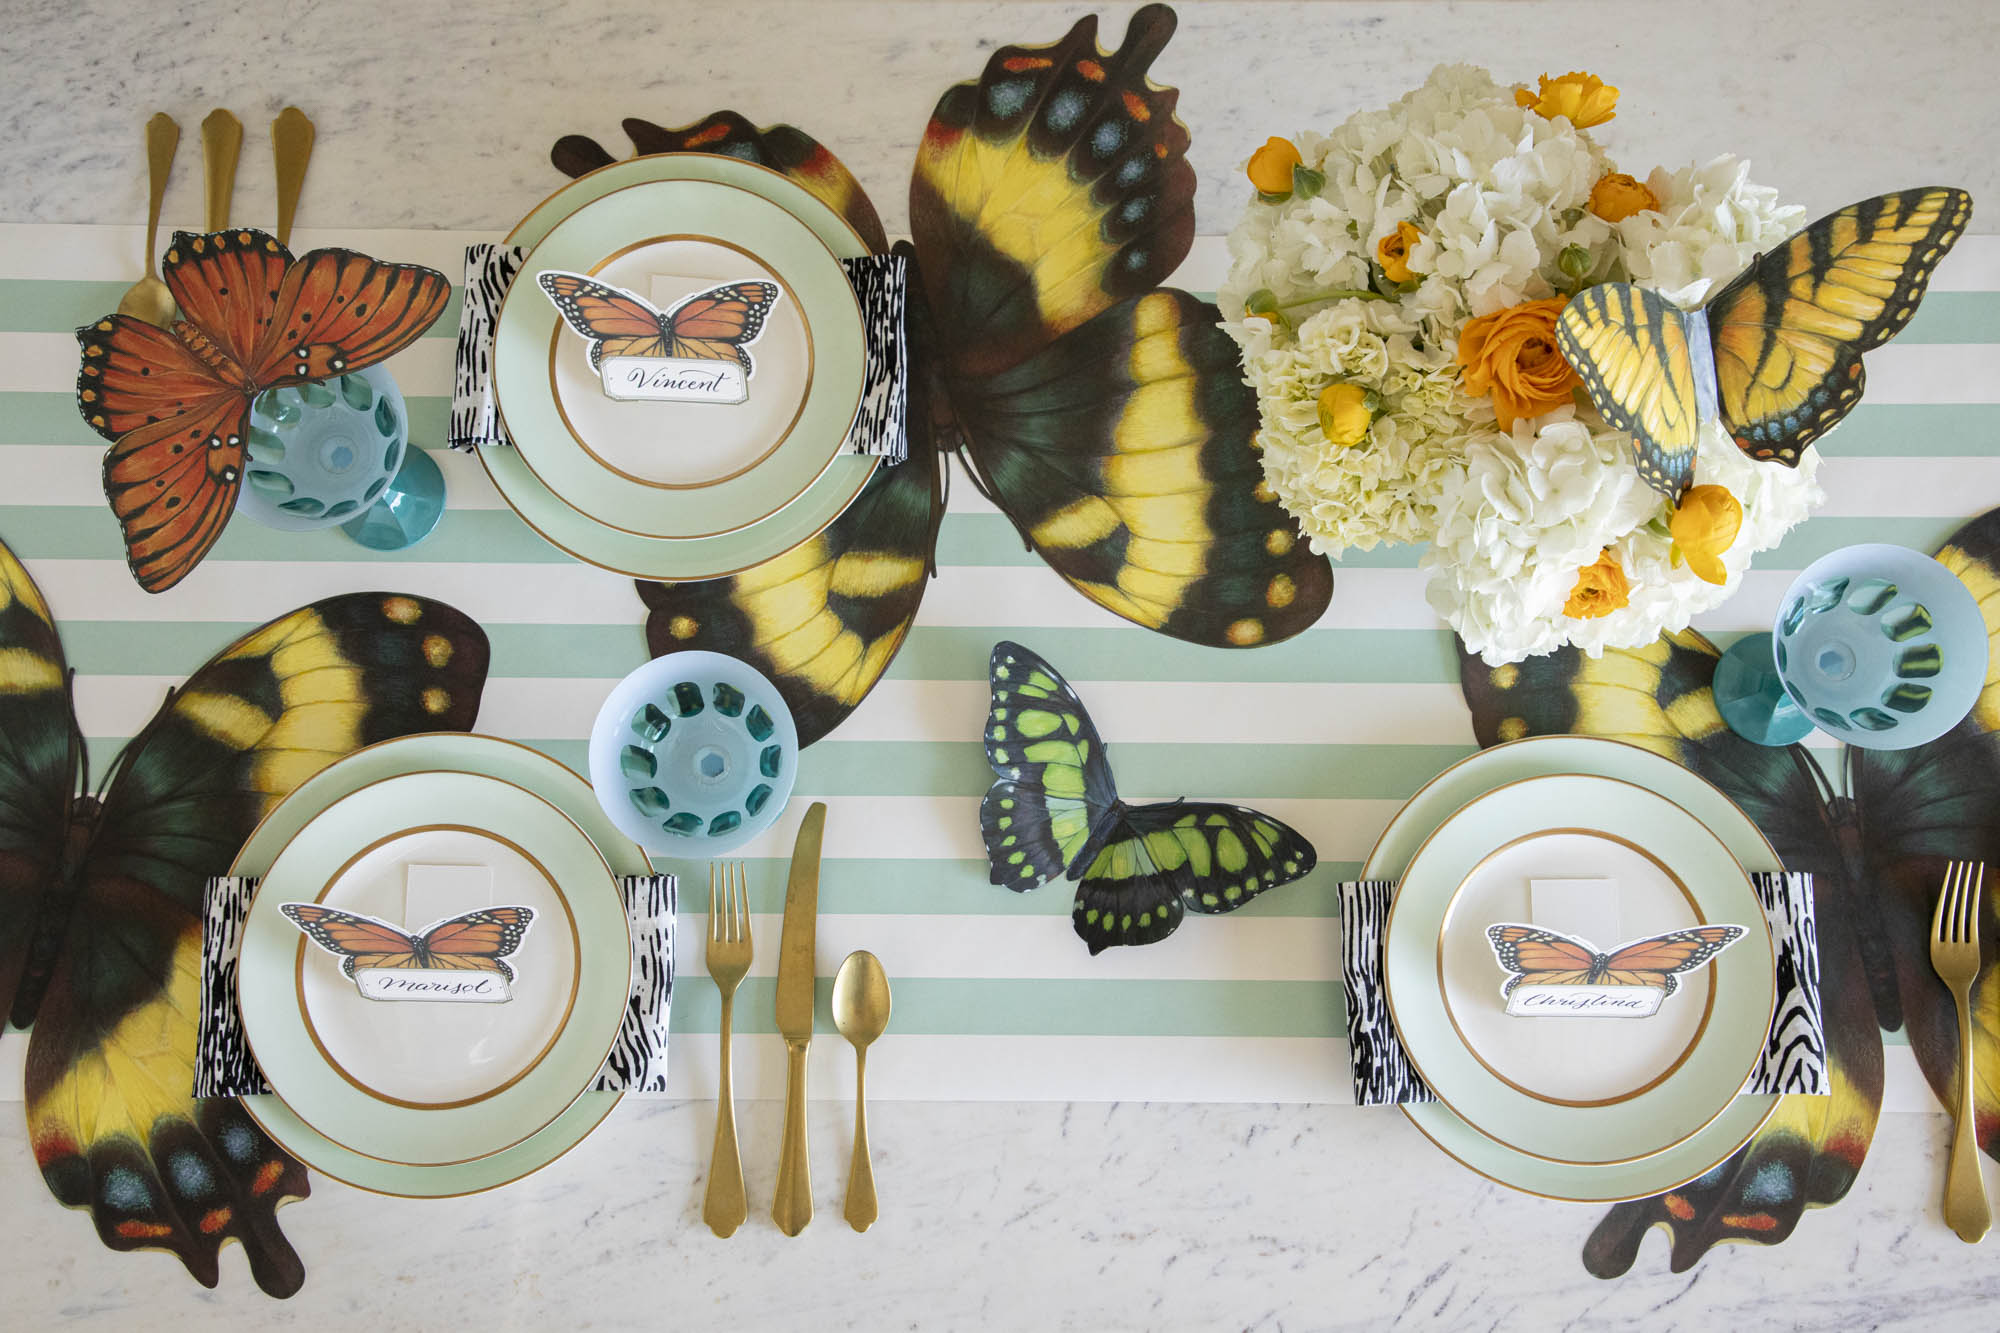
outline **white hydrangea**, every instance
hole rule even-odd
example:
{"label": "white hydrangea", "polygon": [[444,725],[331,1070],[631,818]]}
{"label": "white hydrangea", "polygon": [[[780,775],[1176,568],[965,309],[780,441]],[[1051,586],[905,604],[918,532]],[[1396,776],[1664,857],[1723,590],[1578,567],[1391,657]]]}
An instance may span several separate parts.
{"label": "white hydrangea", "polygon": [[[1490,400],[1464,393],[1455,353],[1466,320],[1571,290],[1578,267],[1591,280],[1633,280],[1691,308],[1799,227],[1803,214],[1749,181],[1747,164],[1728,156],[1647,179],[1661,206],[1611,225],[1587,210],[1592,186],[1615,167],[1586,131],[1523,108],[1482,69],[1441,65],[1423,86],[1383,111],[1359,113],[1330,133],[1296,137],[1303,164],[1325,175],[1321,191],[1274,204],[1255,199],[1229,238],[1231,267],[1218,299],[1259,399],[1265,479],[1318,551],[1334,556],[1386,542],[1427,542],[1427,598],[1473,650],[1495,665],[1575,644],[1590,653],[1647,642],[1727,598],[1756,553],[1774,546],[1821,501],[1814,450],[1796,471],[1752,462],[1711,422],[1698,447],[1697,481],[1727,487],[1745,507],[1742,531],[1724,558],[1729,580],[1712,586],[1672,562],[1665,501],[1638,479],[1626,435],[1608,429],[1583,400],[1499,432]],[[1318,425],[1317,396],[1337,381],[1362,385],[1381,405],[1365,439],[1345,448],[1328,441]],[[1632,585],[1626,607],[1592,620],[1563,613],[1581,569],[1613,551]],[[1420,234],[1406,257],[1412,281],[1392,285],[1376,264],[1378,243],[1408,221]],[[1245,315],[1252,296],[1277,304],[1282,322]]]}

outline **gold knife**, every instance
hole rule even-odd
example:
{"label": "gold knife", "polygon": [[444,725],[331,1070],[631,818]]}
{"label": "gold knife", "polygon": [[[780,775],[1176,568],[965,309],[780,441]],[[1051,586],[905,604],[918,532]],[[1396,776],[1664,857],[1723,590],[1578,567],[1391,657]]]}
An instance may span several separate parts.
{"label": "gold knife", "polygon": [[788,1070],[782,1153],[771,1215],[787,1236],[797,1236],[811,1220],[813,1210],[807,1141],[806,1063],[808,1046],[813,1033],[815,997],[815,940],[818,881],[826,805],[815,801],[807,811],[797,836],[789,875],[775,997],[776,1026],[787,1046]]}

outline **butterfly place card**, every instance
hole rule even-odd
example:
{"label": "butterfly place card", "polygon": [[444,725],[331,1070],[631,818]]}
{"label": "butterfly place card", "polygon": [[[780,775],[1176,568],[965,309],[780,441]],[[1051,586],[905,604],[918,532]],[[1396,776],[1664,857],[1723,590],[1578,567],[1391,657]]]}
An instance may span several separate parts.
{"label": "butterfly place card", "polygon": [[504,1003],[511,999],[516,972],[507,959],[520,950],[536,917],[533,909],[521,905],[484,908],[443,918],[414,933],[372,916],[311,903],[289,902],[279,908],[316,946],[339,959],[342,974],[354,981],[362,997],[373,1000],[466,1003]]}
{"label": "butterfly place card", "polygon": [[571,329],[589,344],[588,358],[608,396],[621,401],[640,400],[736,405],[746,402],[755,365],[748,349],[759,338],[781,291],[777,283],[742,279],[704,288],[661,309],[642,295],[578,273],[544,269],[535,279]]}
{"label": "butterfly place card", "polygon": [[1485,930],[1496,960],[1506,976],[1500,988],[1509,1017],[1649,1018],[1679,989],[1677,975],[1698,968],[1744,936],[1746,928],[1738,925],[1706,925],[1643,937],[1602,953],[1584,939],[1529,924],[1495,923]]}

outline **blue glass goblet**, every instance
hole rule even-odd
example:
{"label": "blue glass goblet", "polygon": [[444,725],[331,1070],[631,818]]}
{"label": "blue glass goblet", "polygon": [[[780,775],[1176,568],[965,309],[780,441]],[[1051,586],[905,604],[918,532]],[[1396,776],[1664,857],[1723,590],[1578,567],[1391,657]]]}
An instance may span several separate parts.
{"label": "blue glass goblet", "polygon": [[379,365],[325,380],[267,390],[253,403],[245,477],[237,507],[268,526],[291,532],[340,526],[356,541],[377,550],[403,549],[434,530],[444,510],[444,481],[436,463],[421,449],[409,448],[407,407],[393,378]]}
{"label": "blue glass goblet", "polygon": [[1713,678],[1717,707],[1732,730],[1761,745],[1785,745],[1801,740],[1816,727],[1862,749],[1904,749],[1935,739],[1953,728],[1973,707],[1988,677],[1988,633],[1978,603],[1960,580],[1935,560],[1897,545],[1862,544],[1833,551],[1802,572],[1783,598],[1772,632],[1746,636],[1725,652]]}

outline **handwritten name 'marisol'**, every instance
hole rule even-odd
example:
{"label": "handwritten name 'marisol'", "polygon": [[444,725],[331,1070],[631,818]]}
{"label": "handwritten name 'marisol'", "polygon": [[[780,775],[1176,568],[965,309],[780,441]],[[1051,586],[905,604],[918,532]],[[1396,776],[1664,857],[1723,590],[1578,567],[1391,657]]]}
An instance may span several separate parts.
{"label": "handwritten name 'marisol'", "polygon": [[505,979],[493,972],[440,976],[436,972],[395,969],[361,969],[355,979],[362,994],[368,999],[446,1002],[496,1003],[507,1001],[511,997]]}

